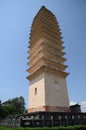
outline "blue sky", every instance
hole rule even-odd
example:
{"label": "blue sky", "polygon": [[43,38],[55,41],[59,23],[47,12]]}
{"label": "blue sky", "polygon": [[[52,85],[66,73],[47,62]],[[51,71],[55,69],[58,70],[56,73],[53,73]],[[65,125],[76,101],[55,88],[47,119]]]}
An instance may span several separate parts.
{"label": "blue sky", "polygon": [[25,98],[26,106],[27,108],[28,101],[29,81],[25,78],[28,74],[26,71],[27,67],[28,69],[27,62],[28,62],[27,58],[28,54],[27,55],[28,48],[29,36],[31,24],[34,17],[39,10],[43,4],[47,8],[54,13],[60,25],[60,26],[62,33],[65,48],[64,50],[66,53],[65,57],[68,59],[65,64],[69,66],[66,71],[70,73],[70,74],[67,78],[67,85],[69,97],[69,100],[75,102],[79,103],[83,101],[86,101],[86,52],[86,0],[0,0],[0,99],[2,102],[12,98],[22,96]]}

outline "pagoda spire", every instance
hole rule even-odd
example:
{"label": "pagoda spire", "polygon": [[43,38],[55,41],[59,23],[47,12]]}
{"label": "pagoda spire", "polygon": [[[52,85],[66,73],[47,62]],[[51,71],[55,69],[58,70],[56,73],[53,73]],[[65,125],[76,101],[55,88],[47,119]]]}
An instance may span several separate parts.
{"label": "pagoda spire", "polygon": [[30,49],[29,53],[29,57],[28,57],[30,61],[29,60],[28,66],[29,64],[29,69],[27,71],[31,74],[28,77],[29,80],[35,72],[39,69],[44,66],[46,68],[50,68],[57,72],[58,73],[64,76],[66,76],[69,74],[65,72],[65,70],[67,67],[64,63],[66,60],[67,59],[63,57],[65,53],[63,51],[64,48],[61,33],[61,29],[60,31],[59,25],[57,21],[55,16],[49,10],[44,7],[46,6],[42,6],[41,8],[33,20],[32,26],[31,28],[30,39],[30,43],[29,47]]}

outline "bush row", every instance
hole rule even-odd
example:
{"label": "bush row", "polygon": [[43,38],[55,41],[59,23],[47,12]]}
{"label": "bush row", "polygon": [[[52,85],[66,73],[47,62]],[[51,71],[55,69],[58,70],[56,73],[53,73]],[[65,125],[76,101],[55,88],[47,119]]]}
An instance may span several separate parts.
{"label": "bush row", "polygon": [[15,128],[10,128],[2,126],[0,126],[0,130],[86,130],[86,125],[79,125],[75,126],[68,126],[66,127],[62,126],[58,127],[54,127],[48,128],[50,127],[37,128],[25,128],[21,127]]}

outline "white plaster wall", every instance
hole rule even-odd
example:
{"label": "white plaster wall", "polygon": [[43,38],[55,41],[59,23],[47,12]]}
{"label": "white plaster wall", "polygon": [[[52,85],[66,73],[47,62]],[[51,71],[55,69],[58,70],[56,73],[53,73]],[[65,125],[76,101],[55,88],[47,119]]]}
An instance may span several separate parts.
{"label": "white plaster wall", "polygon": [[[45,78],[44,80],[44,74],[40,74],[42,75],[36,76],[38,77],[34,79],[30,82],[29,91],[29,103],[28,107],[30,108],[34,108],[42,106],[46,105],[45,104],[45,80],[44,82]],[[35,96],[35,88],[37,88],[37,93]]]}
{"label": "white plaster wall", "polygon": [[[66,83],[66,79],[62,77],[56,76],[58,75],[53,75],[49,73],[46,73],[45,78],[45,105],[48,106],[56,106],[65,107],[69,107],[69,102],[67,88]],[[56,89],[56,86],[55,82],[59,83],[57,85],[58,85]]]}
{"label": "white plaster wall", "polygon": [[[55,75],[53,75],[49,73],[44,73],[40,75],[39,76],[30,82],[29,93],[29,104],[28,108],[35,108],[43,106],[54,106],[65,107],[69,107],[69,102],[67,88],[66,83],[66,79],[62,77]],[[59,87],[56,88],[56,86],[55,82],[57,82],[59,86]],[[37,88],[37,95],[35,95],[35,88]]]}

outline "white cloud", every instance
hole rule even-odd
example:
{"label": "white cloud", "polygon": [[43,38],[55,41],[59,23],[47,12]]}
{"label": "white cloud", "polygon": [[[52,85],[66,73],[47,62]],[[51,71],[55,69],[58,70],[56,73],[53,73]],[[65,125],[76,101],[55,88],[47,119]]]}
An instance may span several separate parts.
{"label": "white cloud", "polygon": [[70,106],[73,105],[78,104],[76,102],[72,101],[70,101]]}
{"label": "white cloud", "polygon": [[86,101],[82,101],[79,103],[81,106],[81,110],[82,112],[86,112]]}

